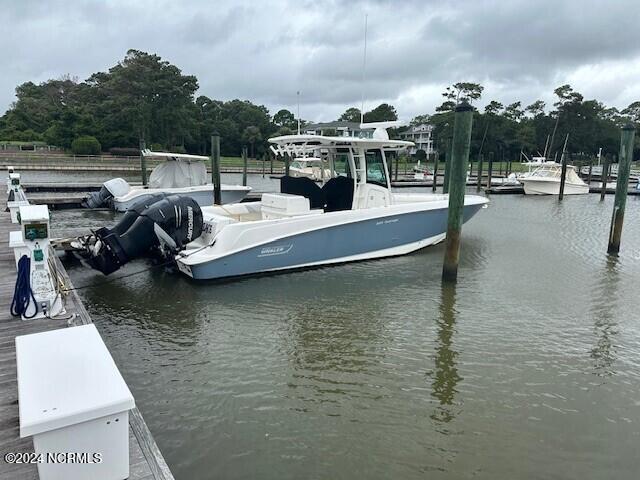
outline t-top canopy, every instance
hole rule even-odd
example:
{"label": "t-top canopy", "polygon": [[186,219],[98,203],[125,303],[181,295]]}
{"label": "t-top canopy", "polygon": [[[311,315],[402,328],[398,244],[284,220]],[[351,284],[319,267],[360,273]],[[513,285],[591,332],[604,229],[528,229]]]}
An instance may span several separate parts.
{"label": "t-top canopy", "polygon": [[205,161],[209,159],[209,157],[197,155],[187,154],[168,152],[157,152],[146,149],[141,151],[142,155],[146,157],[159,157],[163,158],[168,161],[179,161],[192,162]]}
{"label": "t-top canopy", "polygon": [[326,148],[333,149],[343,147],[350,147],[366,149],[401,150],[414,145],[415,143],[408,141],[372,138],[344,137],[322,136],[305,134],[303,135],[288,135],[270,138],[268,141],[276,146],[271,150],[278,155],[287,154],[300,155],[316,148]]}

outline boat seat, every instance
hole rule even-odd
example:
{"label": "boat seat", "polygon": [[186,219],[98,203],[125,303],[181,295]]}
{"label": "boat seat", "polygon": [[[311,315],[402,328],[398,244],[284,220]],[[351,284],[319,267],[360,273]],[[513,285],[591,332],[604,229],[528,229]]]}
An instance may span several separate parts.
{"label": "boat seat", "polygon": [[281,193],[299,195],[309,199],[311,209],[322,209],[326,212],[330,212],[346,210],[350,210],[352,207],[354,192],[353,180],[347,177],[341,176],[329,179],[321,189],[313,180],[305,177],[297,177],[283,176],[281,179]]}
{"label": "boat seat", "polygon": [[299,177],[283,176],[280,180],[280,189],[281,193],[304,196],[309,200],[311,209],[322,209],[325,205],[325,199],[323,191],[313,180],[305,177]]}
{"label": "boat seat", "polygon": [[354,189],[353,179],[342,176],[338,176],[329,180],[322,188],[325,203],[324,210],[326,212],[332,212],[336,211],[349,210],[352,208]]}

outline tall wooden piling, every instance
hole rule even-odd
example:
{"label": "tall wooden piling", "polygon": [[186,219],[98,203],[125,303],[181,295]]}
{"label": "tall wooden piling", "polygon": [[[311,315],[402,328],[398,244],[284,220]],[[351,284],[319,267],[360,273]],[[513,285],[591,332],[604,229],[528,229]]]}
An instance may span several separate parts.
{"label": "tall wooden piling", "polygon": [[147,175],[146,158],[143,152],[146,148],[146,145],[144,140],[140,140],[140,161],[141,171],[142,183],[145,187],[148,183]]}
{"label": "tall wooden piling", "polygon": [[605,155],[602,165],[601,176],[601,190],[600,201],[603,201],[605,199],[606,191],[606,187],[608,175],[608,171],[610,162],[609,160],[609,156]]}
{"label": "tall wooden piling", "polygon": [[608,248],[608,253],[617,254],[620,249],[620,245],[628,188],[630,166],[633,155],[633,149],[635,133],[635,126],[632,124],[627,124],[622,128],[621,137],[621,143],[618,164],[617,179],[614,206],[611,224]]}
{"label": "tall wooden piling", "polygon": [[561,175],[560,184],[559,197],[559,201],[563,200],[565,184],[566,183],[567,161],[567,157],[563,152],[561,159]]}
{"label": "tall wooden piling", "polygon": [[445,155],[445,167],[443,183],[443,191],[442,189],[443,194],[447,194],[449,191],[449,185],[451,168],[452,148],[452,139],[450,139],[448,149]]}
{"label": "tall wooden piling", "polygon": [[591,186],[592,176],[593,164],[593,160],[590,156],[589,163],[589,167],[587,180],[587,184],[590,186]]}
{"label": "tall wooden piling", "polygon": [[456,107],[455,113],[454,132],[452,145],[450,184],[446,241],[442,278],[446,282],[455,282],[457,278],[460,248],[461,232],[463,220],[465,190],[466,186],[466,167],[468,163],[473,115],[473,108],[467,102],[463,102]]}
{"label": "tall wooden piling", "polygon": [[561,155],[561,176],[559,196],[559,201],[562,201],[564,194],[564,190],[566,181],[567,161],[567,157],[566,150],[569,134],[566,135]]}
{"label": "tall wooden piling", "polygon": [[247,180],[248,158],[248,151],[246,146],[242,146],[242,151],[243,168],[242,173],[242,185],[245,186],[247,185]]}
{"label": "tall wooden piling", "polygon": [[269,154],[270,164],[270,175],[273,175],[273,165],[274,155]]}
{"label": "tall wooden piling", "polygon": [[215,131],[211,138],[211,154],[212,176],[212,180],[214,191],[214,205],[222,205],[221,194],[220,160],[220,135]]}
{"label": "tall wooden piling", "polygon": [[265,174],[266,164],[267,155],[265,152],[262,157],[262,178],[265,178]]}
{"label": "tall wooden piling", "polygon": [[482,181],[483,161],[483,154],[479,154],[478,165],[477,182],[476,191],[480,191],[482,187]]}
{"label": "tall wooden piling", "polygon": [[493,169],[493,164],[494,152],[490,152],[489,156],[488,167],[488,175],[487,179],[486,188],[491,188],[492,175]]}
{"label": "tall wooden piling", "polygon": [[438,168],[439,160],[439,152],[436,152],[434,158],[433,183],[432,181],[432,192],[436,193],[437,185]]}
{"label": "tall wooden piling", "polygon": [[285,169],[285,176],[289,176],[290,172],[290,153],[289,155],[288,153],[284,155]]}

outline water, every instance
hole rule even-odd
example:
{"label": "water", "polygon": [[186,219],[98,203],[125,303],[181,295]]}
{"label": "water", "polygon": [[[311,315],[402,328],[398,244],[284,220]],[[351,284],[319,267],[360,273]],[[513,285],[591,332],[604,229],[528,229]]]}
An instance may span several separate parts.
{"label": "water", "polygon": [[[605,252],[613,199],[593,195],[568,197],[560,205],[555,198],[498,196],[464,228],[458,286],[442,289],[440,279],[443,245],[407,256],[224,283],[200,284],[155,269],[79,292],[110,349],[177,479],[420,478],[551,478],[574,479],[636,478],[640,467],[640,334],[637,291],[640,279],[640,198],[629,197],[620,258],[608,259]],[[106,222],[108,213],[53,212],[56,227],[76,229],[89,221]],[[68,269],[77,286],[105,280],[101,275],[74,265]],[[144,270],[148,264],[139,260],[118,274]]]}

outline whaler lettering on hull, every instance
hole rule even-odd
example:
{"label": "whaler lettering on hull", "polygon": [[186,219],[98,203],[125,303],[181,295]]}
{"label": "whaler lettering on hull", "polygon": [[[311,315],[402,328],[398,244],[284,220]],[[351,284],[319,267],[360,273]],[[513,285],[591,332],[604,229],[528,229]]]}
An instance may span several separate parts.
{"label": "whaler lettering on hull", "polygon": [[293,243],[288,245],[276,246],[262,248],[258,257],[265,257],[277,255],[281,255],[289,253],[293,247]]}

